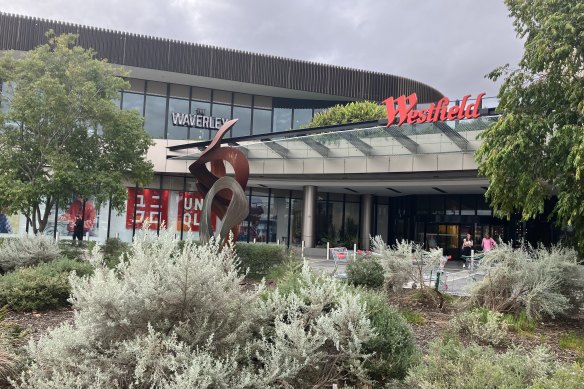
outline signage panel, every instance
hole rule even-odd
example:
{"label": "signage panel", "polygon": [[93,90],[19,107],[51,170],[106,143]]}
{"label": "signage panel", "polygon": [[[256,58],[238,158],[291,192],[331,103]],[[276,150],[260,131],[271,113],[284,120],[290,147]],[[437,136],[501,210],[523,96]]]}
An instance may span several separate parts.
{"label": "signage panel", "polygon": [[474,102],[466,105],[471,96],[466,94],[459,105],[454,105],[449,107],[450,100],[445,96],[436,103],[431,103],[428,108],[418,110],[414,109],[418,101],[416,93],[413,93],[408,96],[403,95],[397,98],[390,97],[383,101],[386,106],[388,121],[387,127],[393,125],[397,118],[397,125],[400,126],[405,123],[408,124],[414,124],[431,123],[439,121],[470,119],[478,118],[480,115],[479,111],[484,93],[479,94]]}
{"label": "signage panel", "polygon": [[126,216],[126,229],[133,229],[134,207],[136,210],[136,221],[135,225],[137,229],[141,228],[145,220],[149,218],[149,229],[157,230],[159,223],[163,222],[168,226],[168,210],[169,192],[168,190],[128,188],[128,196]]}
{"label": "signage panel", "polygon": [[[177,214],[177,230],[190,231],[195,232],[199,231],[202,218],[203,198],[200,193],[186,192],[179,192],[179,198]],[[214,212],[212,212],[212,227],[215,231],[216,223],[216,217]],[[184,204],[184,217],[183,215],[184,224],[181,218],[181,204]]]}

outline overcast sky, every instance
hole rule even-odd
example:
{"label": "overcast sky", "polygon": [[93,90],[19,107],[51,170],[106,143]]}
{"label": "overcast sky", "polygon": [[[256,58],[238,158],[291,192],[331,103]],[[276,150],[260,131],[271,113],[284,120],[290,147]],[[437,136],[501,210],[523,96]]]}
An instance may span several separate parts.
{"label": "overcast sky", "polygon": [[451,98],[484,92],[489,96],[497,95],[498,85],[483,77],[492,69],[506,63],[516,64],[522,54],[522,42],[517,38],[503,0],[209,0],[0,0],[1,11],[59,20],[93,26],[212,45],[405,76],[429,84]]}

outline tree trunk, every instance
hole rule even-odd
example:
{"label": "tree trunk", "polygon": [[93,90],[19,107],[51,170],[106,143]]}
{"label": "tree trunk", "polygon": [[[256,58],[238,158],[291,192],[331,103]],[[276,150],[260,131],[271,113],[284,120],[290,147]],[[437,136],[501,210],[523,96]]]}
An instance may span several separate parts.
{"label": "tree trunk", "polygon": [[47,226],[53,204],[53,199],[49,197],[45,203],[45,209],[41,214],[40,204],[35,204],[33,208],[31,224],[33,229],[34,234],[40,233],[42,234]]}

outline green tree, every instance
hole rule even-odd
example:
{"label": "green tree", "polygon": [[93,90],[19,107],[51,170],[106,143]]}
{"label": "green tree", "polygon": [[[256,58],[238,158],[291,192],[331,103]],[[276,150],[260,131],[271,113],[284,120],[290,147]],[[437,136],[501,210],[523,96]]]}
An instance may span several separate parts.
{"label": "green tree", "polygon": [[136,112],[120,110],[116,101],[120,90],[127,87],[127,82],[118,76],[122,72],[105,61],[96,59],[94,51],[76,46],[77,35],[68,34],[57,36],[49,30],[47,43],[22,55],[8,54],[0,59],[0,78],[3,82],[2,109],[0,120],[0,207],[5,212],[20,212],[25,215],[35,233],[43,231],[47,224],[51,208],[57,201],[69,199],[72,193],[82,197],[94,196],[98,204],[110,198],[115,209],[122,209],[127,194],[122,180],[132,180],[143,184],[152,176],[152,164],[143,158],[152,141],[143,128],[143,120]]}
{"label": "green tree", "polygon": [[574,227],[580,249],[584,248],[584,2],[575,0],[506,0],[518,37],[525,39],[523,56],[517,69],[510,69],[508,65],[495,69],[488,77],[495,80],[505,77],[499,92],[501,119],[481,134],[483,141],[476,155],[479,166],[479,172],[489,179],[490,184],[486,195],[493,208],[507,215],[519,211],[526,220],[543,212],[545,200],[556,194],[557,200],[554,210],[558,223]]}
{"label": "green tree", "polygon": [[352,102],[345,105],[337,105],[320,112],[314,116],[312,120],[308,125],[309,128],[313,128],[326,126],[362,122],[382,119],[387,117],[386,109],[383,106],[371,101],[358,101],[356,102]]}

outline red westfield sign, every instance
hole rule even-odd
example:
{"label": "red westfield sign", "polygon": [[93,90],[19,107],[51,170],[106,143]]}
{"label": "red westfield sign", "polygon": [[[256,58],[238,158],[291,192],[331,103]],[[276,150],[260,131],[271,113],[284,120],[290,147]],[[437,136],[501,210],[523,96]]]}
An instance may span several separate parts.
{"label": "red westfield sign", "polygon": [[388,118],[388,127],[393,124],[397,117],[399,117],[397,126],[400,126],[405,123],[410,124],[415,124],[430,123],[440,121],[479,118],[479,110],[484,93],[478,95],[475,102],[466,105],[471,95],[467,95],[462,99],[461,104],[448,107],[450,100],[445,96],[436,103],[431,103],[428,108],[418,110],[414,109],[418,101],[416,93],[413,93],[408,96],[401,96],[397,98],[390,97],[383,101],[386,106]]}

